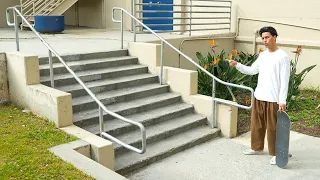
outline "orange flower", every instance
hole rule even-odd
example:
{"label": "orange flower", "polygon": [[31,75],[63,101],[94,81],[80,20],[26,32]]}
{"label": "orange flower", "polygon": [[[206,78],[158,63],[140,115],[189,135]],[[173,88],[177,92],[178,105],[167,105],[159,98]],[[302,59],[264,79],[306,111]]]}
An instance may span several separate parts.
{"label": "orange flower", "polygon": [[211,46],[215,46],[215,40],[210,40],[209,43]]}
{"label": "orange flower", "polygon": [[208,67],[208,65],[206,63],[204,66],[205,71]]}
{"label": "orange flower", "polygon": [[238,53],[237,49],[233,49],[232,51],[234,55],[237,55]]}
{"label": "orange flower", "polygon": [[259,53],[265,50],[261,47],[259,49]]}
{"label": "orange flower", "polygon": [[221,59],[219,58],[214,58],[214,59],[213,63],[212,61],[210,65],[212,65],[212,66],[220,62]]}
{"label": "orange flower", "polygon": [[299,56],[302,52],[302,47],[303,46],[299,45],[296,50],[297,51],[293,51],[291,52],[298,54]]}
{"label": "orange flower", "polygon": [[248,104],[250,104],[250,100],[248,96],[245,98],[245,103]]}
{"label": "orange flower", "polygon": [[302,52],[302,46],[300,44],[297,48],[297,53],[300,55]]}
{"label": "orange flower", "polygon": [[214,64],[216,64],[220,62],[220,58],[214,58]]}
{"label": "orange flower", "polygon": [[229,54],[229,59],[232,59],[233,57],[233,55],[231,54]]}

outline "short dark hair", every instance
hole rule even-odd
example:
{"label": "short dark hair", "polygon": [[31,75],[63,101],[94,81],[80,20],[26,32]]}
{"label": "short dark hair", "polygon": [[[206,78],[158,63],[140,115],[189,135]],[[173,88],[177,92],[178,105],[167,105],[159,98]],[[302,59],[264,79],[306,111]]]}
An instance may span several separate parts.
{"label": "short dark hair", "polygon": [[267,32],[269,32],[272,36],[276,36],[277,38],[278,34],[275,28],[274,28],[270,26],[264,26],[266,27],[262,27],[259,31],[260,38],[261,36],[262,38],[262,33]]}

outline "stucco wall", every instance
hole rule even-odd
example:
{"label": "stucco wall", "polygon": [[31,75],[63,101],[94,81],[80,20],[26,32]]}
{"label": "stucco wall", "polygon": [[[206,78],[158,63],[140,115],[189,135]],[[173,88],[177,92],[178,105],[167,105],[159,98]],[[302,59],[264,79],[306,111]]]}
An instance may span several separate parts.
{"label": "stucco wall", "polygon": [[239,17],[262,18],[268,20],[290,23],[299,25],[310,26],[320,28],[320,15],[318,12],[318,8],[320,4],[320,1],[316,0],[300,1],[302,0],[280,0],[282,1],[276,0],[263,1],[251,0],[232,0],[233,5],[237,7],[237,13]]}
{"label": "stucco wall", "polygon": [[105,7],[104,3],[107,1],[103,0],[92,0],[88,1],[84,0],[80,0],[76,3],[68,10],[63,14],[65,17],[65,25],[80,26],[96,28],[105,28],[105,16],[106,18],[105,11]]}
{"label": "stucco wall", "polygon": [[[116,1],[100,0],[94,0],[88,1],[84,0],[80,0],[68,10],[64,13],[65,19],[67,25],[82,26],[97,28],[119,29],[121,24],[112,22],[112,7],[119,7],[127,9],[131,14],[131,1],[121,0]],[[131,20],[128,15],[124,15],[124,19],[125,23],[124,26],[125,30],[131,30]],[[117,12],[115,18],[120,20],[120,14],[121,13]]]}

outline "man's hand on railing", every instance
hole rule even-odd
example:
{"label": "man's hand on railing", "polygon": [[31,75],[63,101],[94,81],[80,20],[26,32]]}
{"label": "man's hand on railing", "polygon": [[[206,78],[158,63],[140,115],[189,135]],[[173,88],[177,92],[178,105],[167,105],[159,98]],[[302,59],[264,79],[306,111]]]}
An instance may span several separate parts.
{"label": "man's hand on railing", "polygon": [[224,60],[228,62],[230,66],[235,67],[237,65],[237,61],[228,59]]}

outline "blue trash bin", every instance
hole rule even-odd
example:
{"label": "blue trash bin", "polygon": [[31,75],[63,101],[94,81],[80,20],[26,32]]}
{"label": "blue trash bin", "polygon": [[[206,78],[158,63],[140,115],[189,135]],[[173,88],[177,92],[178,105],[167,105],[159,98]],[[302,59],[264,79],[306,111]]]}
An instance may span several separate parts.
{"label": "blue trash bin", "polygon": [[41,33],[59,33],[63,32],[65,27],[64,16],[35,16],[34,19],[35,26],[34,26],[37,31]]}

